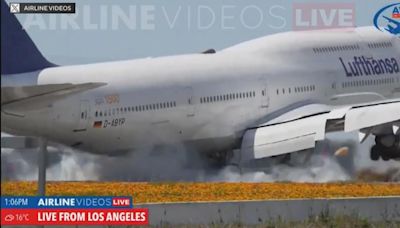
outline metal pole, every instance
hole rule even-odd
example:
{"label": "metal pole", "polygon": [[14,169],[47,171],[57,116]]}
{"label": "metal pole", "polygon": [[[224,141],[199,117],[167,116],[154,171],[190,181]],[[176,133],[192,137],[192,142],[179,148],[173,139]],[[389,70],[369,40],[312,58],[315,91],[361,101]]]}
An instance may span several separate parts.
{"label": "metal pole", "polygon": [[42,137],[39,141],[39,146],[38,165],[38,195],[41,196],[45,196],[46,175],[47,159],[47,140],[43,138]]}

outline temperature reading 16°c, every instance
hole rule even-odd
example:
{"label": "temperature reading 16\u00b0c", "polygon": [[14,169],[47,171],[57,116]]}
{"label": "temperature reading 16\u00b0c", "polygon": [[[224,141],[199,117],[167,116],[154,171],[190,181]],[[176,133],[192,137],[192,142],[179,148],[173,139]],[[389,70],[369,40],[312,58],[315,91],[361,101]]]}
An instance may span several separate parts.
{"label": "temperature reading 16\u00b0c", "polygon": [[5,198],[5,204],[8,206],[24,206],[28,205],[28,199],[26,198]]}
{"label": "temperature reading 16\u00b0c", "polygon": [[29,221],[29,214],[16,214],[16,220],[19,221]]}

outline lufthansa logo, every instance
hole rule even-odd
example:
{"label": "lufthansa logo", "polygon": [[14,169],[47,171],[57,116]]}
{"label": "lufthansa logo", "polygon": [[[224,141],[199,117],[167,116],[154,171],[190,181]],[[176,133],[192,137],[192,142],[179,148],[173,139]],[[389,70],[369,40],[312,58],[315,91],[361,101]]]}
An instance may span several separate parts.
{"label": "lufthansa logo", "polygon": [[383,32],[388,32],[391,34],[398,36],[400,35],[400,3],[395,3],[384,7],[377,12],[374,17],[374,26],[379,30]]}

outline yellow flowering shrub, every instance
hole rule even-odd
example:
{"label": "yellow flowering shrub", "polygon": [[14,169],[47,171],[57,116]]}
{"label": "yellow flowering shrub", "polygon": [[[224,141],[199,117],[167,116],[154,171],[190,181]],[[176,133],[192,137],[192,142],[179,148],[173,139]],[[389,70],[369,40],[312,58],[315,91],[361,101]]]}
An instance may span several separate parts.
{"label": "yellow flowering shrub", "polygon": [[[133,196],[135,203],[177,202],[194,201],[223,201],[246,200],[281,199],[316,198],[357,197],[380,196],[400,196],[400,183],[329,183],[325,184],[311,183],[184,183],[180,182],[176,183],[158,183],[118,182],[48,182],[46,187],[47,195],[92,196],[99,196],[103,195],[112,196]],[[35,195],[37,192],[37,182],[12,181],[12,182],[1,182],[1,195]]]}

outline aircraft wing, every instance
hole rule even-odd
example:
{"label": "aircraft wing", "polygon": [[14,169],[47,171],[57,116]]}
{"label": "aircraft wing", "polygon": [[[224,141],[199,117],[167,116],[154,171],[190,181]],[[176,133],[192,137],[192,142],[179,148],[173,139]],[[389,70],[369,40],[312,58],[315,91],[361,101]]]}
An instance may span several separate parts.
{"label": "aircraft wing", "polygon": [[365,136],[375,128],[381,126],[393,126],[393,132],[398,133],[398,121],[400,121],[400,99],[394,99],[377,102],[361,104],[352,106],[332,107],[324,105],[313,104],[300,107],[287,112],[277,117],[267,121],[247,130],[244,134],[241,147],[242,153],[242,159],[248,160],[274,156],[298,151],[315,147],[316,141],[324,140],[326,132],[349,132],[359,130],[361,136]]}
{"label": "aircraft wing", "polygon": [[92,89],[100,87],[106,85],[106,83],[93,83],[73,84],[67,83],[65,84],[58,84],[38,85],[30,86],[8,87],[1,87],[1,108],[3,112],[17,113],[21,111],[26,111],[28,110],[41,108],[50,105],[55,101],[62,99],[68,96]]}

